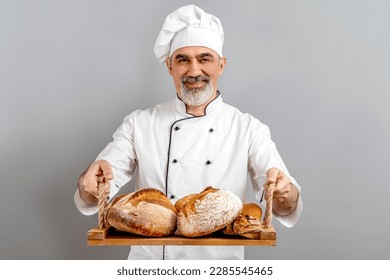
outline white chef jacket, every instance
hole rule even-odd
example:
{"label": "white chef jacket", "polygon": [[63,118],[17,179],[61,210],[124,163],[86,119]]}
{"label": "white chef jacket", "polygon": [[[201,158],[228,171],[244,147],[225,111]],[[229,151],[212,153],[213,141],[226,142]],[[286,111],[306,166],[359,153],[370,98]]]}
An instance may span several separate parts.
{"label": "white chef jacket", "polygon": [[[194,116],[187,113],[185,104],[178,98],[168,101],[146,110],[138,110],[125,117],[123,122],[113,135],[113,139],[99,155],[96,159],[105,159],[112,165],[114,177],[111,182],[110,199],[125,185],[136,174],[135,189],[150,187],[158,189],[165,193],[173,204],[179,199],[191,193],[200,193],[207,185],[231,191],[245,201],[249,173],[255,195],[258,200],[262,199],[263,185],[266,181],[266,173],[272,166],[282,170],[287,174],[300,193],[300,188],[294,179],[289,174],[270,136],[269,128],[251,115],[242,113],[238,109],[223,102],[220,93],[206,108],[204,116]],[[128,259],[244,259],[244,247],[240,246],[132,246]],[[288,227],[293,226],[299,218],[302,208],[301,196],[299,196],[298,207],[290,215],[281,217],[274,215],[281,223]],[[75,202],[79,210],[86,215],[96,214],[98,206],[92,206],[84,202],[76,190]]]}

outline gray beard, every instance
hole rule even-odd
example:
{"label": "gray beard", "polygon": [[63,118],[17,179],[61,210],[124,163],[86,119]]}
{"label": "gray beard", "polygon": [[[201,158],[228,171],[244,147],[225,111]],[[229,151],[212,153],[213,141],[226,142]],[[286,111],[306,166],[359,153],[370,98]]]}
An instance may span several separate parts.
{"label": "gray beard", "polygon": [[196,89],[188,89],[182,79],[181,84],[181,98],[184,103],[190,106],[199,106],[209,101],[212,96],[213,92],[213,87],[210,80],[206,83],[204,87]]}

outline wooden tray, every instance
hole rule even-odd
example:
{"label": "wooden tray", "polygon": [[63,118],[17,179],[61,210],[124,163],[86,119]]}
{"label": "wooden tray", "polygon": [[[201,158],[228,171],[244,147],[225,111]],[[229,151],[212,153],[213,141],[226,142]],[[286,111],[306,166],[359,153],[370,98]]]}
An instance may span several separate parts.
{"label": "wooden tray", "polygon": [[266,211],[263,220],[261,232],[258,233],[258,237],[250,239],[246,237],[225,235],[218,232],[208,236],[193,238],[175,236],[171,236],[158,238],[146,237],[117,230],[112,227],[106,227],[104,221],[104,209],[107,204],[107,198],[103,186],[104,184],[102,179],[99,179],[99,191],[98,204],[99,208],[98,215],[98,226],[88,231],[87,239],[88,238],[87,244],[90,246],[117,246],[140,245],[146,245],[150,246],[157,245],[175,245],[182,246],[186,245],[193,246],[276,246],[276,232],[271,222],[272,218],[272,200],[274,184],[269,185],[269,193],[265,194],[266,206]]}
{"label": "wooden tray", "polygon": [[276,246],[276,233],[274,228],[272,225],[268,228],[264,229],[258,234],[258,238],[252,239],[239,236],[232,236],[217,234],[210,235],[203,237],[191,238],[175,236],[171,236],[158,238],[146,237],[133,234],[117,230],[111,227],[103,228],[96,227],[88,231],[88,240],[87,244],[90,246],[119,246],[142,245],[146,245],[150,246],[161,245],[196,246]]}

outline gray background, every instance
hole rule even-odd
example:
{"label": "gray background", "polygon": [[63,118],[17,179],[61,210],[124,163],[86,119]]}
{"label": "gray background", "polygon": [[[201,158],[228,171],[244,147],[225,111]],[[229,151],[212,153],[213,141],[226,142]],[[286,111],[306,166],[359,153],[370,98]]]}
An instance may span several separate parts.
{"label": "gray background", "polygon": [[[226,37],[224,50],[229,62],[218,86],[225,101],[254,116],[270,126],[273,138],[290,171],[303,188],[304,209],[300,220],[294,228],[288,229],[275,222],[279,244],[275,247],[247,247],[246,259],[390,259],[390,233],[388,201],[390,194],[388,179],[390,99],[390,1],[360,0],[295,1],[290,0],[212,1],[193,1],[205,10],[218,16],[224,25]],[[78,212],[73,201],[77,178],[111,139],[112,134],[126,114],[138,109],[143,109],[176,96],[173,83],[164,66],[154,58],[153,49],[155,39],[166,15],[189,1],[116,1],[0,0],[0,130],[1,136],[0,259],[123,259],[127,257],[128,247],[86,247],[86,232],[97,224],[97,216],[84,216]]]}

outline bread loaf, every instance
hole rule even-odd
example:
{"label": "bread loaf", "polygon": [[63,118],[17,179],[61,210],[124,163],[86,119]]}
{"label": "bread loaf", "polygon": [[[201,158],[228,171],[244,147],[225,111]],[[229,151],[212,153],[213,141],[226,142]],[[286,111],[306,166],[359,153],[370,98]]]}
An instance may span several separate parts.
{"label": "bread loaf", "polygon": [[160,237],[172,234],[176,230],[177,212],[175,208],[166,196],[159,190],[151,188],[144,188],[132,193],[120,195],[113,200],[106,208],[105,214],[106,222],[113,227],[120,230],[136,234],[153,237]]}
{"label": "bread loaf", "polygon": [[242,212],[234,221],[234,222],[225,227],[222,231],[224,234],[231,235],[238,235],[243,236],[249,238],[257,238],[259,235],[259,231],[260,233],[262,228],[261,221],[262,211],[261,207],[257,204],[253,203],[244,203]]}
{"label": "bread loaf", "polygon": [[175,205],[174,206],[178,213],[180,212],[180,211],[187,202],[193,199],[198,197],[200,195],[196,193],[193,194],[191,194],[184,197],[176,201]]}
{"label": "bread loaf", "polygon": [[181,235],[188,237],[194,237],[206,235],[219,230],[225,227],[234,221],[241,212],[242,208],[242,203],[238,196],[231,192],[226,190],[207,187],[205,190],[198,194],[192,194],[182,198],[176,202],[175,207],[179,212],[177,221],[178,233]]}

